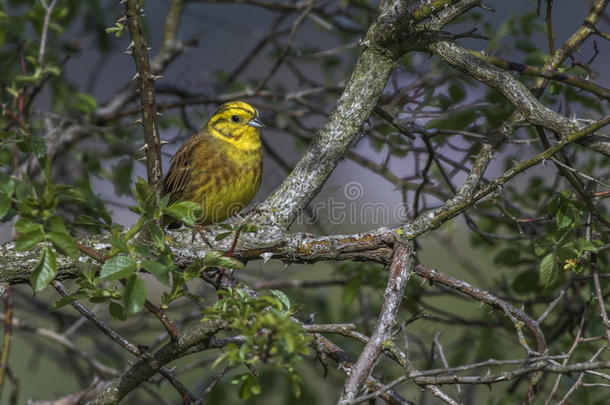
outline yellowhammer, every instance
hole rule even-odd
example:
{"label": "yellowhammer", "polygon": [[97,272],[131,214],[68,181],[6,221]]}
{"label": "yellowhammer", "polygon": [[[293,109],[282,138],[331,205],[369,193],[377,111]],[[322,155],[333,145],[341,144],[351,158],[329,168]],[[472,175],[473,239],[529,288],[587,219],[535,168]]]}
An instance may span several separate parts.
{"label": "yellowhammer", "polygon": [[[171,159],[170,168],[164,179],[164,195],[170,194],[168,205],[182,201],[191,201],[202,205],[202,215],[194,221],[202,226],[222,221],[235,214],[245,207],[254,198],[261,184],[262,170],[262,154],[260,138],[260,128],[264,126],[260,120],[258,111],[249,104],[239,101],[233,101],[222,104],[205,126],[186,141]],[[164,224],[171,224],[173,219],[165,217]]]}

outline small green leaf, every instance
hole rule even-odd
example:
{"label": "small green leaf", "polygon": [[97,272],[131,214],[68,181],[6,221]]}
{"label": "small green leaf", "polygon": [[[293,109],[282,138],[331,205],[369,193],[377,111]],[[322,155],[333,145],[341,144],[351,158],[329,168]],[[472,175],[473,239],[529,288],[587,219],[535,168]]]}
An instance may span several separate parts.
{"label": "small green leaf", "polygon": [[141,267],[150,273],[159,281],[165,285],[169,285],[169,270],[168,266],[158,262],[150,260],[145,260],[140,263]]}
{"label": "small green leaf", "polygon": [[165,246],[165,235],[161,227],[155,223],[149,223],[147,227],[148,232],[156,246],[160,249],[163,249]]}
{"label": "small green leaf", "polygon": [[76,243],[73,238],[69,235],[65,233],[53,232],[46,235],[52,242],[54,246],[58,251],[67,256],[73,258],[77,258],[80,253],[79,249]]}
{"label": "small green leaf", "polygon": [[10,208],[11,206],[11,199],[5,192],[1,191],[0,191],[0,219],[4,217]]}
{"label": "small green leaf", "polygon": [[19,235],[16,241],[15,248],[18,251],[24,251],[29,250],[37,244],[44,240],[45,236],[43,231],[40,228],[33,231]]}
{"label": "small green leaf", "polygon": [[203,265],[210,267],[219,267],[226,268],[235,269],[239,270],[244,269],[244,264],[237,260],[233,258],[227,257],[221,252],[217,251],[209,251],[206,255],[203,261]]}
{"label": "small green leaf", "polygon": [[25,218],[20,218],[14,225],[15,230],[20,233],[23,233],[21,234],[32,232],[32,231],[40,229],[40,224],[34,222],[29,219]]}
{"label": "small green leaf", "polygon": [[539,274],[540,280],[545,287],[549,286],[556,280],[558,273],[558,265],[555,259],[555,255],[552,253],[548,253],[542,260],[540,264],[539,270]]}
{"label": "small green leaf", "polygon": [[112,301],[109,305],[109,312],[112,317],[117,320],[124,320],[126,319],[124,307],[118,303]]}
{"label": "small green leaf", "polygon": [[146,287],[144,282],[137,274],[133,274],[129,279],[124,290],[123,295],[124,312],[126,317],[130,316],[139,312],[143,308],[146,298]]}
{"label": "small green leaf", "polygon": [[458,103],[464,100],[466,96],[466,93],[463,87],[459,85],[455,84],[451,84],[448,89],[449,95],[452,100],[454,103]]}
{"label": "small green leaf", "polygon": [[49,308],[49,311],[55,310],[59,308],[72,303],[80,299],[88,297],[87,296],[87,292],[85,291],[79,291],[75,293],[68,296],[63,297],[60,299],[51,304]]}
{"label": "small green leaf", "polygon": [[15,182],[13,178],[9,175],[5,173],[0,173],[0,189],[10,197],[13,193],[15,189]]}
{"label": "small green leaf", "polygon": [[242,228],[242,233],[257,233],[258,229],[258,228],[256,225],[248,224]]}
{"label": "small green leaf", "polygon": [[188,226],[193,226],[198,220],[202,218],[202,212],[201,205],[190,201],[183,201],[176,203],[169,206],[164,209],[164,214],[168,215],[182,222]]}
{"label": "small green leaf", "polygon": [[542,256],[548,253],[555,245],[556,241],[553,235],[545,235],[538,239],[534,243],[534,253],[538,256]]}
{"label": "small green leaf", "polygon": [[154,197],[154,192],[151,186],[143,179],[139,177],[136,183],[134,190],[134,194],[137,202],[143,208],[147,211],[153,207]]}
{"label": "small green leaf", "polygon": [[574,206],[569,204],[561,204],[556,214],[556,220],[558,228],[561,229],[565,228],[569,226],[573,223],[575,218],[578,213]]}
{"label": "small green leaf", "polygon": [[123,239],[113,236],[111,236],[109,240],[110,244],[115,248],[120,251],[124,252],[128,252],[129,251],[129,247],[128,246]]}
{"label": "small green leaf", "polygon": [[215,241],[220,241],[224,239],[233,234],[233,232],[224,232],[215,236]]}
{"label": "small green leaf", "polygon": [[155,256],[147,245],[136,245],[134,249],[136,253],[144,257],[149,258],[155,258]]}
{"label": "small green leaf", "polygon": [[290,299],[288,297],[285,293],[279,290],[272,290],[271,289],[270,294],[275,297],[280,301],[281,301],[283,305],[286,310],[289,310],[291,307]]}
{"label": "small green leaf", "polygon": [[47,151],[46,147],[46,143],[42,137],[34,136],[31,140],[31,144],[32,150],[37,158],[40,159],[44,158],[46,155]]}
{"label": "small green leaf", "polygon": [[53,250],[45,246],[42,251],[39,261],[32,273],[30,277],[30,282],[35,292],[39,291],[46,287],[55,277],[57,269],[56,259]]}
{"label": "small green leaf", "polygon": [[130,277],[137,268],[137,265],[134,259],[130,256],[120,255],[122,256],[116,256],[109,259],[103,264],[100,274],[100,278],[104,280],[116,280],[122,278]]}

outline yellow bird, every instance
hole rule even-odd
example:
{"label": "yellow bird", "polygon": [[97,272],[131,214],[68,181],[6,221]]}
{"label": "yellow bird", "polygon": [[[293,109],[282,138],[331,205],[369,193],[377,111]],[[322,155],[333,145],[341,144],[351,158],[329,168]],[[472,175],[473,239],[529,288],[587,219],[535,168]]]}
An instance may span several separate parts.
{"label": "yellow bird", "polygon": [[[262,176],[262,152],[259,129],[265,125],[260,121],[258,110],[243,101],[232,101],[224,104],[215,112],[204,127],[188,139],[179,149],[171,159],[170,168],[164,179],[164,195],[170,194],[168,205],[182,201],[190,201],[200,204],[202,208],[202,215],[195,220],[200,226],[220,222],[236,214],[251,202],[260,187]],[[175,221],[165,216],[163,224],[168,225]]]}

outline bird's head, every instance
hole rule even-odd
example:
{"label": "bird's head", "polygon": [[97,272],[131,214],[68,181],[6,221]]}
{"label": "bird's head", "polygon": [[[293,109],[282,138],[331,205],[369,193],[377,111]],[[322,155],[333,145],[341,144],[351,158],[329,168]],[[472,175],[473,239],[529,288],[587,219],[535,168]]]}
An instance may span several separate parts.
{"label": "bird's head", "polygon": [[233,101],[222,104],[208,122],[207,127],[210,134],[219,139],[229,143],[235,147],[242,150],[256,150],[260,148],[260,128],[265,126],[260,120],[258,111],[250,105],[241,101]]}

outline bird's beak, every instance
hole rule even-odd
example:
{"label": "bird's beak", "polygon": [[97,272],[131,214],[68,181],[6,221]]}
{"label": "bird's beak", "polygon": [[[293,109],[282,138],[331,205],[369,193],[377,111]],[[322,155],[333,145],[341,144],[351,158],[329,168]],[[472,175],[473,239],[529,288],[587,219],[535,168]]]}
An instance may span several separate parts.
{"label": "bird's beak", "polygon": [[265,126],[262,121],[260,121],[257,117],[253,117],[247,124],[248,125],[256,128],[260,128],[265,127]]}

